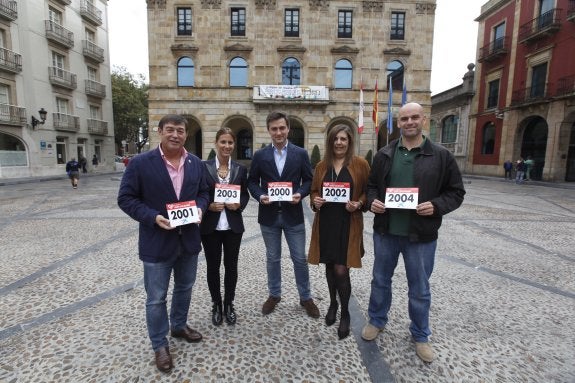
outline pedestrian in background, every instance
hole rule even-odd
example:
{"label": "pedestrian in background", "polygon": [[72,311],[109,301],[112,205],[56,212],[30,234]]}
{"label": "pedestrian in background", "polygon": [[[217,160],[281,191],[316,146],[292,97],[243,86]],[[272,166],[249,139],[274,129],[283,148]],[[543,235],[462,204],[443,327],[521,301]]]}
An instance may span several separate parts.
{"label": "pedestrian in background", "polygon": [[506,179],[512,180],[512,173],[513,165],[511,161],[512,160],[506,160],[503,165],[505,173],[504,178],[504,179],[508,180]]}
{"label": "pedestrian in background", "polygon": [[[230,128],[224,127],[217,132],[215,141],[216,157],[212,160],[205,161],[206,180],[210,190],[210,198],[208,208],[200,226],[202,242],[206,259],[208,285],[213,304],[212,309],[212,323],[217,326],[222,324],[224,315],[228,324],[234,325],[237,319],[234,307],[234,301],[238,275],[238,262],[240,246],[244,228],[242,213],[249,200],[249,194],[247,188],[247,169],[239,163],[231,160],[236,141],[236,137]],[[220,270],[222,258],[222,247],[225,272],[224,279],[224,298],[222,303],[220,276]],[[216,195],[225,193],[230,198],[235,197],[233,202],[214,202]],[[230,189],[231,184],[238,188]]]}
{"label": "pedestrian in background", "polygon": [[[316,166],[312,183],[310,197],[310,204],[315,213],[312,230],[308,261],[312,264],[325,263],[325,273],[330,299],[330,304],[325,319],[326,326],[335,324],[338,308],[337,295],[341,305],[340,320],[338,330],[339,339],[345,339],[350,333],[350,315],[348,306],[351,294],[351,285],[349,269],[361,267],[361,259],[364,254],[363,237],[363,209],[367,201],[367,180],[369,173],[369,165],[365,159],[354,155],[355,142],[353,132],[349,126],[341,124],[329,129],[326,137],[324,158]],[[340,201],[335,202],[330,196],[335,194],[336,198],[345,194]]]}
{"label": "pedestrian in background", "polygon": [[81,154],[79,161],[80,166],[82,170],[82,173],[87,173],[87,168],[86,170],[87,162],[87,158],[82,155]]}
{"label": "pedestrian in background", "polygon": [[79,180],[80,166],[79,162],[74,158],[71,159],[71,160],[66,163],[66,171],[69,178],[73,187],[73,189],[77,189]]}
{"label": "pedestrian in background", "polygon": [[[202,340],[202,335],[187,325],[192,289],[196,278],[198,255],[201,249],[200,230],[196,223],[191,223],[172,226],[171,221],[179,215],[172,209],[172,214],[168,217],[168,204],[181,202],[189,206],[195,204],[197,208],[197,219],[201,222],[202,212],[206,210],[209,199],[209,190],[204,177],[204,166],[199,158],[187,152],[184,147],[188,132],[188,124],[186,119],[178,115],[166,115],[160,119],[158,129],[160,143],[157,148],[134,157],[124,173],[118,195],[118,205],[127,214],[139,223],[139,258],[143,261],[144,285],[146,293],[146,320],[149,336],[155,355],[155,362],[158,369],[163,372],[169,372],[173,367],[167,335],[171,327],[171,337],[181,338],[188,342],[198,342]],[[172,272],[174,279],[169,320],[166,300]],[[195,212],[186,209],[187,217]]]}
{"label": "pedestrian in background", "polygon": [[526,166],[524,161],[522,157],[516,162],[516,181],[515,179],[516,184],[520,184],[523,183],[524,178],[525,174],[525,170]]}
{"label": "pedestrian in background", "polygon": [[[248,178],[248,188],[253,198],[259,203],[258,212],[258,220],[266,248],[266,264],[269,296],[262,307],[262,313],[266,315],[272,313],[281,299],[281,243],[282,231],[285,236],[290,252],[301,306],[305,308],[307,315],[317,319],[320,313],[311,296],[308,265],[305,252],[306,240],[302,200],[309,194],[312,177],[312,169],[307,151],[293,144],[288,142],[289,122],[287,114],[275,111],[266,116],[266,124],[272,143],[254,153]],[[288,195],[292,195],[289,200],[277,201],[276,196]]]}
{"label": "pedestrian in background", "polygon": [[97,168],[98,162],[98,158],[96,154],[94,154],[92,160],[92,164],[94,168]]}
{"label": "pedestrian in background", "polygon": [[[369,319],[362,331],[362,338],[369,341],[374,340],[387,324],[392,300],[392,278],[401,252],[403,258],[408,286],[408,310],[411,323],[409,328],[414,341],[417,356],[425,362],[432,362],[436,355],[429,342],[431,332],[429,324],[429,313],[431,302],[430,278],[433,270],[438,233],[444,215],[456,209],[462,204],[465,192],[461,175],[453,155],[445,148],[432,142],[421,133],[426,121],[422,106],[416,103],[409,103],[399,108],[398,125],[402,136],[378,151],[374,158],[368,182],[368,207],[375,214],[373,228],[374,257],[373,274],[368,312]],[[409,202],[413,205],[392,204],[397,200]]]}

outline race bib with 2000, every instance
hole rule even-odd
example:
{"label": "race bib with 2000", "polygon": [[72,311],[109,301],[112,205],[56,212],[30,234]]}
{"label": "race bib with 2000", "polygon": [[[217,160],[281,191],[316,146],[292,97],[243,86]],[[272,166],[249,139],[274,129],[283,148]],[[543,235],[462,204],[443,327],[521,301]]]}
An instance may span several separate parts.
{"label": "race bib with 2000", "polygon": [[282,202],[284,201],[291,202],[293,198],[292,193],[292,182],[268,182],[268,194],[270,202]]}

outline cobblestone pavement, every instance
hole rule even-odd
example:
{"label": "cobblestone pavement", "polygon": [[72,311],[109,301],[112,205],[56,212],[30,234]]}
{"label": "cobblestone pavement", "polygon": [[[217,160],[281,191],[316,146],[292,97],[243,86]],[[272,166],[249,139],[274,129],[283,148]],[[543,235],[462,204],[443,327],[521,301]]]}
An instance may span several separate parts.
{"label": "cobblestone pavement", "polygon": [[[396,271],[393,303],[387,328],[375,342],[365,342],[359,337],[367,312],[373,256],[371,214],[366,214],[364,268],[352,270],[352,336],[340,342],[337,338],[337,325],[327,328],[322,319],[309,319],[299,305],[291,264],[284,241],[283,298],[275,312],[263,318],[260,307],[267,296],[264,248],[257,223],[257,207],[252,199],[245,212],[246,229],[240,256],[240,271],[236,302],[238,322],[235,326],[212,327],[204,259],[200,256],[197,282],[194,288],[189,324],[203,333],[205,340],[197,345],[170,339],[176,368],[166,376],[155,369],[145,324],[141,261],[137,257],[137,224],[117,209],[116,198],[120,174],[103,174],[82,178],[79,189],[73,190],[66,179],[0,185],[0,382],[386,382],[575,382],[575,222],[575,185],[549,186],[535,183],[520,185],[500,180],[466,178],[467,197],[462,208],[444,218],[432,282],[433,303],[431,311],[432,339],[438,358],[429,365],[417,359],[409,334],[405,274],[401,263]],[[323,315],[329,305],[323,267],[310,267],[313,294]],[[313,217],[305,199],[308,231]]]}

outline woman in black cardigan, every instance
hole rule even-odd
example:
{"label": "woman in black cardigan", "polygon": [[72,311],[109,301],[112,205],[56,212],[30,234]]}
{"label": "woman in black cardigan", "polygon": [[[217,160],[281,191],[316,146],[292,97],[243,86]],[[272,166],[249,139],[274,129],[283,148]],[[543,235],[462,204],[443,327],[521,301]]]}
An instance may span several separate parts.
{"label": "woman in black cardigan", "polygon": [[[207,265],[207,280],[213,304],[212,311],[212,323],[217,326],[221,325],[224,314],[227,324],[236,324],[236,315],[233,304],[238,275],[238,260],[241,241],[244,230],[243,218],[241,214],[250,199],[247,189],[247,169],[242,165],[230,159],[237,139],[231,129],[224,127],[217,132],[215,144],[216,152],[216,159],[204,161],[207,182],[210,187],[210,203],[200,225],[201,236]],[[222,247],[225,271],[224,280],[224,286],[225,290],[223,304],[220,289],[220,269],[222,258]]]}

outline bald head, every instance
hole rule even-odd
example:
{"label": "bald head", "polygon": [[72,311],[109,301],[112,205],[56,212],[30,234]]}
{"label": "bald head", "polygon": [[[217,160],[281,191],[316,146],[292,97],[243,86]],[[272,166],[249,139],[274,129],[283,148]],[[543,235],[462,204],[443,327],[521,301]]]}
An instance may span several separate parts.
{"label": "bald head", "polygon": [[399,109],[398,118],[398,126],[400,129],[404,141],[411,141],[414,143],[420,142],[422,138],[422,130],[426,120],[423,108],[420,104],[413,102],[406,104]]}

